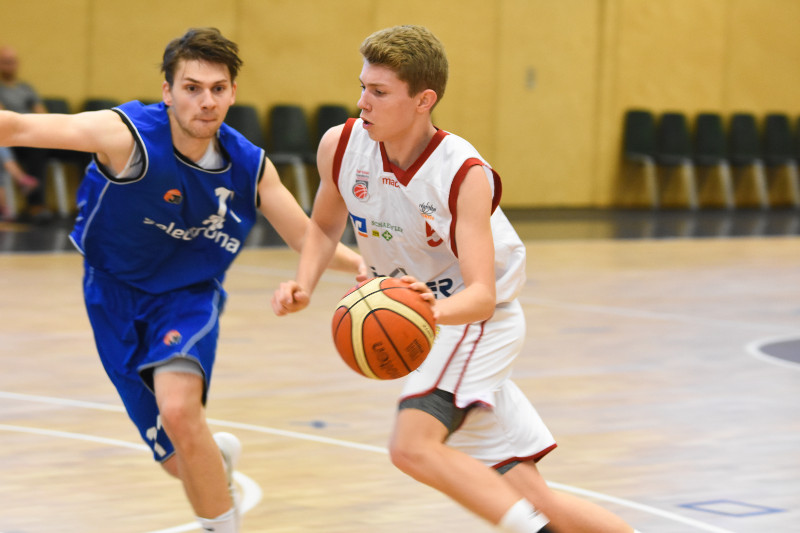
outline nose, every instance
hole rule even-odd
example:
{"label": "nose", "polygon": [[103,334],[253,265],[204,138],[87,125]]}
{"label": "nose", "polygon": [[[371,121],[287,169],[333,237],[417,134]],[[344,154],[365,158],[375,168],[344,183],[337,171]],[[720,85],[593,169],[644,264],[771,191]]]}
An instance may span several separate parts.
{"label": "nose", "polygon": [[211,108],[215,107],[216,103],[215,99],[213,97],[211,90],[204,90],[203,95],[201,101],[201,107],[206,108]]}
{"label": "nose", "polygon": [[360,97],[357,103],[357,107],[360,109],[364,110],[368,110],[369,105],[367,101],[367,91],[363,90],[362,91]]}

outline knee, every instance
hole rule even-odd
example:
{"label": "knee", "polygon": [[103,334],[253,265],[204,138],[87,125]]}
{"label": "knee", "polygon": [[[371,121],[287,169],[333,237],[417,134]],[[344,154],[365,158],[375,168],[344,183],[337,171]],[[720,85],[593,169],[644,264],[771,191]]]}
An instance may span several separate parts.
{"label": "knee", "polygon": [[174,442],[182,440],[181,437],[191,433],[201,419],[202,407],[194,405],[194,403],[185,398],[171,398],[159,404],[159,412],[162,425],[170,439]]}
{"label": "knee", "polygon": [[389,449],[389,454],[392,464],[401,471],[414,477],[417,477],[416,473],[425,470],[425,465],[430,459],[432,452],[428,446],[420,442],[414,442],[393,440],[390,444]]}

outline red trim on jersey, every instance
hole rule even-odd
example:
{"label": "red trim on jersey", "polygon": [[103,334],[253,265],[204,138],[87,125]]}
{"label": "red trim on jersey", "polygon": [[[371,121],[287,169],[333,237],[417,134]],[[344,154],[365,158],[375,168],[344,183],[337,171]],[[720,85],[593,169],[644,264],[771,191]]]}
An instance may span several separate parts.
{"label": "red trim on jersey", "polygon": [[[484,164],[479,158],[468,158],[462,165],[457,172],[451,185],[448,203],[451,214],[450,236],[451,248],[455,256],[458,257],[456,238],[457,206],[457,201],[461,186],[469,170],[474,166],[484,166]],[[491,213],[493,213],[499,205],[502,192],[502,185],[499,175],[491,168],[494,182],[494,191],[491,208]]]}
{"label": "red trim on jersey", "polygon": [[[473,324],[465,324],[463,334],[452,350],[447,362],[444,366],[442,372],[437,379],[431,388],[420,393],[402,397],[400,401],[408,399],[422,397],[431,393],[438,388],[444,374],[451,364],[453,358],[467,336],[470,328]],[[476,338],[474,339],[472,348],[461,369],[459,378],[452,392],[454,396],[454,401],[457,401],[458,391],[463,380],[465,374],[478,345],[482,338],[484,333],[484,328],[486,321],[480,322],[480,330]],[[466,407],[481,405],[485,407],[492,408],[493,406],[479,400],[469,404]]]}
{"label": "red trim on jersey", "polygon": [[557,447],[557,443],[550,446],[531,456],[525,457],[513,457],[505,460],[493,466],[494,469],[498,469],[506,465],[516,461],[522,462],[531,461],[537,462],[550,452]]}
{"label": "red trim on jersey", "polygon": [[346,122],[342,131],[334,156],[332,172],[333,183],[338,187],[338,182],[340,170],[346,147],[349,141],[354,124],[357,119],[353,118],[349,118]]}
{"label": "red trim on jersey", "polygon": [[464,340],[469,329],[470,324],[466,324],[464,327],[464,331],[461,337],[452,350],[447,362],[444,366],[442,372],[436,380],[432,387],[428,390],[419,393],[401,397],[400,401],[413,398],[423,397],[433,392],[438,386],[444,374],[444,373],[451,363],[453,358]]}
{"label": "red trim on jersey", "polygon": [[389,161],[383,142],[379,143],[381,156],[382,158],[384,171],[393,173],[397,179],[403,186],[407,186],[418,170],[426,161],[443,140],[449,133],[438,128],[436,132],[428,144],[423,152],[407,170],[404,170]]}
{"label": "red trim on jersey", "polygon": [[463,366],[457,383],[455,387],[454,394],[455,396],[462,382],[468,366],[472,358],[479,343],[483,336],[486,321],[480,322],[480,330],[477,337],[474,341],[472,349]]}

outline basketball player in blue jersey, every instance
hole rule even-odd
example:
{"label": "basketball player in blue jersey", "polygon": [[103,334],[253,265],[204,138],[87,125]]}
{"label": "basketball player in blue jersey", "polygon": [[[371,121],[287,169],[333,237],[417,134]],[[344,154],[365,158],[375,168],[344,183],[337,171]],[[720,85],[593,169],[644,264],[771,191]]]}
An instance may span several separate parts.
{"label": "basketball player in blue jersey", "polygon": [[[421,26],[400,26],[375,32],[362,43],[360,117],[328,130],[320,143],[317,160],[321,181],[295,280],[282,283],[273,296],[273,308],[278,316],[303,309],[334,251],[348,219],[353,223],[360,250],[372,274],[403,277],[432,304],[439,333],[425,362],[405,379],[390,445],[392,463],[409,475],[443,493],[506,533],[630,533],[634,530],[612,512],[590,502],[548,489],[535,463],[556,447],[553,437],[529,401],[510,378],[513,362],[521,350],[525,323],[517,297],[525,282],[525,247],[499,207],[501,178],[466,140],[433,126],[430,113],[444,93],[449,65],[441,42]],[[391,227],[391,238],[370,228]]]}
{"label": "basketball player in blue jersey", "polygon": [[[130,416],[165,471],[181,480],[189,501],[204,531],[238,533],[239,519],[233,496],[232,471],[241,449],[238,439],[227,433],[211,434],[205,418],[205,405],[215,356],[219,324],[226,297],[222,284],[227,269],[241,249],[259,210],[292,248],[300,251],[308,219],[262,151],[222,121],[235,99],[237,74],[241,65],[237,46],[212,28],[192,29],[167,45],[163,58],[162,103],[147,106],[135,101],[107,110],[69,115],[0,113],[0,146],[47,147],[91,152],[94,156],[78,192],[79,215],[70,238],[85,257],[84,295],[100,357]],[[360,256],[341,245],[329,266],[365,276]]]}

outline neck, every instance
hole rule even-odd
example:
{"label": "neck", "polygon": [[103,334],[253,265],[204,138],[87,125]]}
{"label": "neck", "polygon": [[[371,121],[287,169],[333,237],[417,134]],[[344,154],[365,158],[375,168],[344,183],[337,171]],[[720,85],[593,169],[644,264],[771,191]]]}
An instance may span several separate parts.
{"label": "neck", "polygon": [[214,141],[211,139],[193,139],[189,141],[185,140],[181,141],[173,135],[173,145],[175,149],[188,159],[194,162],[200,161],[206,153],[210,143]]}
{"label": "neck", "polygon": [[436,129],[430,121],[427,121],[421,125],[406,131],[395,139],[390,139],[383,142],[387,156],[391,162],[401,169],[406,170],[415,162],[424,151],[436,133]]}

